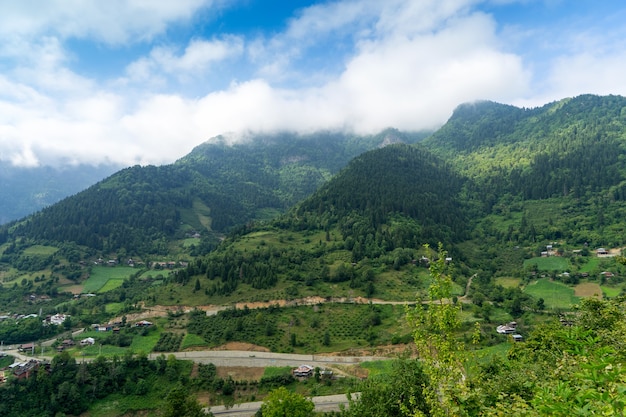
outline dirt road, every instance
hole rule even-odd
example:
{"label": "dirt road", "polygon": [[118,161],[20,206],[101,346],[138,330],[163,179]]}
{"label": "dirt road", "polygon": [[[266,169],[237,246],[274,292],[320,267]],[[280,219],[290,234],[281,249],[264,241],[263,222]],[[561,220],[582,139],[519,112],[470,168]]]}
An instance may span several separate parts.
{"label": "dirt road", "polygon": [[[231,407],[219,406],[215,406],[208,408],[215,416],[226,417],[249,417],[254,416],[261,406],[262,402],[259,401],[255,402],[236,404]],[[315,412],[321,413],[319,412],[339,411],[342,404],[347,407],[348,401],[345,394],[338,394],[340,395],[321,396],[311,398],[315,406]]]}

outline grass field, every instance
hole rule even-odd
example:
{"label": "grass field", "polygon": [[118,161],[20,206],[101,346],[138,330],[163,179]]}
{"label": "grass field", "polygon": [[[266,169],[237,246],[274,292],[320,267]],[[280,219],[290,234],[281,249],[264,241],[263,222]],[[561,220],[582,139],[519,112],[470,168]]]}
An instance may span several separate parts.
{"label": "grass field", "polygon": [[24,249],[24,255],[33,256],[48,256],[52,255],[58,251],[58,248],[49,246],[35,245]]}
{"label": "grass field", "polygon": [[531,282],[525,289],[524,291],[536,298],[543,298],[547,308],[567,309],[580,300],[574,295],[574,289],[566,285],[559,282],[554,282],[547,279],[539,279],[539,280]]}
{"label": "grass field", "polygon": [[599,268],[600,266],[600,258],[594,257],[589,257],[587,262],[583,265],[580,268],[580,272],[584,272],[588,273],[593,271]]}
{"label": "grass field", "polygon": [[[93,267],[90,275],[83,285],[83,292],[89,293],[102,292],[118,287],[122,284],[123,280],[128,278],[138,271],[134,268],[122,266],[112,267],[96,266]],[[109,280],[113,280],[118,281],[107,286]]]}
{"label": "grass field", "polygon": [[105,309],[106,313],[112,314],[116,314],[120,312],[124,305],[123,303],[110,303],[106,304]]}
{"label": "grass field", "polygon": [[498,285],[500,285],[505,288],[518,288],[520,284],[521,280],[517,278],[507,277],[497,277],[494,282]]}
{"label": "grass field", "polygon": [[293,367],[267,367],[265,369],[262,377],[265,378],[269,378],[279,376],[287,375],[291,374],[292,368]]}
{"label": "grass field", "polygon": [[568,259],[561,257],[555,256],[550,257],[537,257],[530,259],[524,260],[524,268],[529,268],[536,264],[538,270],[543,271],[564,271],[571,267]]}
{"label": "grass field", "polygon": [[623,287],[617,287],[601,286],[601,288],[604,294],[608,297],[616,297],[620,295],[622,291]]}
{"label": "grass field", "polygon": [[184,350],[188,348],[194,347],[207,346],[207,344],[202,337],[198,336],[199,335],[191,334],[187,333],[184,337],[181,346],[181,350]]}
{"label": "grass field", "polygon": [[99,293],[103,293],[117,288],[123,285],[124,279],[110,279],[98,290],[96,291]]}
{"label": "grass field", "polygon": [[140,336],[138,335],[134,336],[130,348],[134,352],[138,352],[149,353],[153,350],[157,343],[159,339],[161,332],[158,328],[156,331],[152,331],[146,336]]}
{"label": "grass field", "polygon": [[391,373],[393,365],[393,361],[389,360],[385,360],[381,361],[374,361],[364,362],[359,365],[368,370],[368,376],[372,376]]}

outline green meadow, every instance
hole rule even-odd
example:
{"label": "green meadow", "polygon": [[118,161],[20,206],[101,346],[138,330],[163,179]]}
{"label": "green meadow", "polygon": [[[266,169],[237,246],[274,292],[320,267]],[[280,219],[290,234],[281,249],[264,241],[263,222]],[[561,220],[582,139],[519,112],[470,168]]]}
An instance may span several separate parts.
{"label": "green meadow", "polygon": [[574,295],[574,289],[560,282],[551,281],[548,279],[541,279],[532,282],[526,286],[524,291],[537,299],[543,298],[547,308],[558,309],[567,309],[578,302],[579,298]]}
{"label": "green meadow", "polygon": [[[123,266],[110,267],[100,266],[96,266],[92,268],[89,278],[83,283],[83,292],[88,293],[105,292],[118,287],[122,285],[123,281],[138,271],[135,268]],[[108,281],[114,281],[110,283],[110,285]]]}
{"label": "green meadow", "polygon": [[565,258],[557,256],[552,256],[550,257],[537,257],[530,259],[524,260],[524,268],[530,268],[535,265],[539,271],[564,271],[570,268],[570,262]]}

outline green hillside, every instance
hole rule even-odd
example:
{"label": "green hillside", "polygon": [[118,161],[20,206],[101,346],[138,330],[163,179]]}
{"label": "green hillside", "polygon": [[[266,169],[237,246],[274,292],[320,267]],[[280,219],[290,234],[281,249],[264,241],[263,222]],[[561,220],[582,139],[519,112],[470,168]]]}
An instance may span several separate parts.
{"label": "green hillside", "polygon": [[[461,241],[468,233],[466,227],[468,223],[458,194],[461,190],[462,180],[448,170],[443,163],[422,150],[406,145],[392,145],[360,155],[319,190],[288,213],[274,221],[242,230],[224,243],[215,251],[176,275],[176,281],[194,288],[201,287],[207,297],[230,296],[244,288],[244,292],[258,300],[314,295],[335,295],[384,296],[389,299],[410,300],[425,284],[413,261],[424,255],[431,256],[422,246],[439,242],[452,244]],[[188,298],[184,295],[175,298]]]}
{"label": "green hillside", "polygon": [[71,242],[105,253],[123,253],[131,255],[166,254],[172,249],[166,243],[197,232],[205,236],[204,251],[217,241],[216,236],[250,220],[274,216],[310,194],[354,157],[385,142],[416,141],[425,135],[404,134],[391,129],[374,136],[359,137],[328,133],[320,133],[304,136],[281,134],[251,138],[249,142],[228,146],[223,138],[216,138],[199,146],[188,155],[171,165],[127,168],[74,196],[68,198],[18,223],[5,225],[0,232],[0,242],[19,236],[60,243]]}
{"label": "green hillside", "polygon": [[[69,363],[37,378],[7,385],[2,404],[15,400],[31,381],[55,381],[39,387],[43,395],[64,398],[70,393],[68,380],[86,382],[73,390],[71,408],[58,401],[38,408],[82,413],[99,392],[98,405],[116,415],[155,408],[163,403],[162,390],[177,382],[188,391],[225,403],[266,394],[270,387],[285,386],[304,394],[358,390],[364,394],[343,415],[382,415],[390,409],[452,416],[451,407],[473,415],[574,415],[571,403],[603,406],[606,415],[623,411],[624,373],[620,342],[624,340],[623,297],[626,292],[626,258],[619,253],[625,245],[626,200],[622,197],[626,168],[622,155],[626,137],[626,98],[581,96],[529,110],[487,102],[461,105],[445,126],[426,139],[392,130],[368,138],[322,133],[300,137],[284,134],[261,136],[230,146],[224,137],[205,143],[173,165],[127,168],[86,190],[25,219],[0,227],[0,339],[13,344],[52,339],[53,348],[61,348],[67,330],[111,322],[117,330],[85,332],[97,341],[94,346],[71,346],[55,360]],[[341,365],[341,383],[330,378],[297,382],[288,373],[235,382],[230,374],[242,370],[179,363],[174,356],[148,361],[146,353],[209,349],[262,349],[284,353],[349,355],[353,353],[421,356],[379,368],[382,374],[359,384],[348,375],[362,375],[363,370]],[[497,326],[514,321],[523,343],[496,332]],[[45,325],[41,317],[59,313],[69,315],[62,326]],[[100,356],[91,363],[78,366],[78,358]],[[132,407],[118,399],[131,395],[137,403]],[[134,325],[146,316],[152,324]]]}
{"label": "green hillside", "polygon": [[[620,184],[626,184],[626,168],[620,155],[626,133],[622,108],[626,108],[626,99],[619,97],[580,96],[533,109],[524,109],[488,102],[460,105],[447,124],[428,138],[391,129],[374,136],[360,137],[326,132],[302,136],[283,134],[256,137],[230,145],[224,137],[206,142],[172,165],[127,168],[92,187],[19,222],[0,228],[3,287],[25,292],[36,290],[53,295],[63,290],[79,291],[99,259],[112,260],[114,265],[132,262],[137,277],[152,281],[138,302],[196,305],[297,298],[306,296],[375,297],[391,300],[411,300],[429,284],[425,267],[434,253],[423,246],[443,243],[455,265],[456,296],[462,296],[471,276],[479,299],[496,300],[496,308],[511,309],[513,304],[531,306],[530,296],[515,288],[504,289],[495,284],[498,278],[525,281],[532,267],[525,260],[539,256],[549,244],[559,248],[559,255],[570,257],[584,249],[586,255],[563,262],[579,282],[601,267],[619,275],[611,283],[618,291],[622,267],[613,260],[592,265],[593,247],[623,247],[625,203],[621,198]],[[124,302],[122,281],[117,280],[99,291],[111,295],[111,302]],[[34,245],[59,249],[42,254],[29,249]]]}

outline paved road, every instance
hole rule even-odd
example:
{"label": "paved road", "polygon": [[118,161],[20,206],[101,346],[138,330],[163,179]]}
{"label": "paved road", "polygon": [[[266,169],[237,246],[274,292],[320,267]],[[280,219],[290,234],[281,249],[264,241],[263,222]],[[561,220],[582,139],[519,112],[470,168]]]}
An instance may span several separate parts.
{"label": "paved road", "polygon": [[[273,366],[281,367],[286,366],[296,367],[303,364],[307,364],[316,367],[326,367],[331,365],[344,364],[356,364],[369,361],[386,360],[391,359],[387,357],[369,356],[337,356],[311,355],[264,352],[242,351],[194,351],[190,352],[185,352],[163,353],[167,356],[172,354],[179,359],[188,360],[199,363],[211,363],[217,366],[258,367],[263,368]],[[26,361],[30,359],[46,359],[51,360],[52,356],[33,356],[26,353],[21,353],[14,349],[9,350],[5,350],[6,353],[16,357],[21,361]],[[79,358],[78,361],[90,362],[94,358]],[[149,359],[154,359],[161,354],[153,353],[149,355]]]}
{"label": "paved road", "polygon": [[[258,402],[253,402],[237,404],[231,407],[219,406],[210,407],[209,409],[215,416],[226,417],[249,417],[254,416],[261,406],[263,402],[257,401]],[[336,395],[313,397],[312,400],[315,405],[315,411],[320,412],[339,411],[341,405],[346,406],[349,404],[345,394]]]}
{"label": "paved road", "polygon": [[[391,359],[387,357],[367,356],[337,356],[309,355],[264,352],[242,351],[195,351],[191,352],[176,352],[172,354],[180,359],[190,360],[200,363],[212,363],[216,366],[234,366],[249,367],[290,366],[294,367],[302,364],[323,367],[335,364],[357,364],[362,362]],[[152,359],[156,358],[160,354],[150,354],[148,358]]]}

